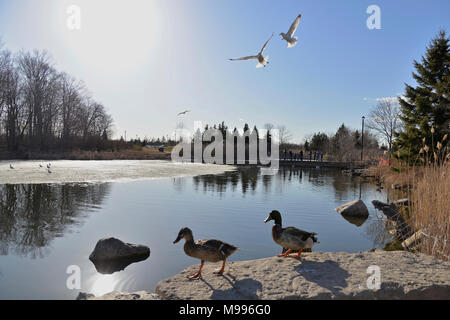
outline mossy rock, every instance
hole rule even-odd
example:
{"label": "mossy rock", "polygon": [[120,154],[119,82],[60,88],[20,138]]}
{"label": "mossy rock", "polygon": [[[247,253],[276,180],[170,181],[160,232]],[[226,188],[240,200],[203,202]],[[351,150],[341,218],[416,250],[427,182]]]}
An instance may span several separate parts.
{"label": "mossy rock", "polygon": [[391,242],[387,243],[384,248],[385,251],[403,251],[404,249],[401,243],[403,243],[402,242],[396,239]]}

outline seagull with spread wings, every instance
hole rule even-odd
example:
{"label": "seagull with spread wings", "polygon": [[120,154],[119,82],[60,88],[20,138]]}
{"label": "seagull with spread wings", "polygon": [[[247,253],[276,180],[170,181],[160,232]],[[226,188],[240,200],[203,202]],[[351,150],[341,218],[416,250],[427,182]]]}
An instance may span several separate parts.
{"label": "seagull with spread wings", "polygon": [[253,56],[248,56],[240,58],[234,59],[230,59],[231,61],[248,60],[257,59],[258,61],[258,65],[257,63],[256,68],[258,68],[265,67],[269,62],[268,63],[269,56],[263,57],[263,52],[269,42],[273,36],[274,34],[272,33],[271,37],[267,40],[258,54]]}
{"label": "seagull with spread wings", "polygon": [[289,48],[293,47],[296,45],[298,38],[293,36],[297,29],[302,15],[300,13],[295,20],[291,25],[289,30],[288,30],[287,34],[283,33],[284,32],[280,33],[280,36],[282,36],[282,40],[286,40],[288,49]]}
{"label": "seagull with spread wings", "polygon": [[191,111],[189,110],[185,110],[185,111],[178,113],[177,116],[186,114]]}

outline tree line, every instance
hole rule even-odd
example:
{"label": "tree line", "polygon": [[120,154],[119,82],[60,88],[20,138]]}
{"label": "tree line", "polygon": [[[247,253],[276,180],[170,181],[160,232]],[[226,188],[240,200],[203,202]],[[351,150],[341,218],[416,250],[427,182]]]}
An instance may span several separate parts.
{"label": "tree line", "polygon": [[379,145],[377,137],[371,132],[365,129],[363,138],[361,131],[352,129],[342,124],[334,134],[328,134],[321,132],[314,133],[307,138],[304,143],[304,149],[307,151],[318,151],[328,156],[327,159],[337,161],[355,161],[361,159],[361,152],[362,150],[364,159],[373,159],[381,155],[382,151],[385,147]]}
{"label": "tree line", "polygon": [[66,73],[58,71],[48,53],[35,50],[31,52],[23,51],[14,54],[0,44],[0,149],[18,153],[25,153],[30,151],[43,152],[59,150],[65,151],[74,149],[97,150],[101,149],[106,141],[111,137],[113,120],[102,104],[94,100],[83,83]]}
{"label": "tree line", "polygon": [[[387,147],[385,144],[380,147],[377,135],[368,130],[364,130],[364,140],[359,130],[354,130],[343,124],[338,129],[335,134],[328,134],[320,132],[308,135],[306,139],[302,142],[297,142],[293,141],[291,132],[283,125],[276,126],[271,123],[264,124],[262,129],[255,126],[251,127],[247,122],[241,129],[236,128],[231,129],[223,122],[212,125],[206,124],[204,128],[199,128],[191,135],[187,137],[172,135],[172,137],[154,138],[149,138],[130,140],[130,142],[141,146],[145,146],[149,144],[163,144],[166,146],[173,146],[181,141],[193,144],[195,140],[202,141],[206,131],[212,129],[221,132],[224,142],[228,134],[235,136],[235,144],[237,138],[241,138],[245,137],[246,149],[246,155],[248,152],[249,137],[254,136],[258,142],[258,149],[260,139],[265,139],[267,144],[267,152],[271,151],[272,138],[274,130],[278,130],[277,134],[280,155],[284,151],[296,153],[301,151],[306,152],[320,152],[324,154],[326,160],[337,161],[359,161],[361,157],[362,144],[364,143],[364,159],[374,159],[380,156]],[[184,125],[178,124],[177,129],[184,129]],[[210,141],[203,141],[204,146],[208,145]],[[225,155],[225,145],[223,152]]]}

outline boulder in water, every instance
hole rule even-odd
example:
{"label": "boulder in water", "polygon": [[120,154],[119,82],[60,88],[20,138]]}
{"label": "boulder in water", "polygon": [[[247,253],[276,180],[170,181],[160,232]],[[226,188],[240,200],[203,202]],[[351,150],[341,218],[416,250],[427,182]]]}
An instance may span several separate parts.
{"label": "boulder in water", "polygon": [[125,259],[142,259],[143,257],[147,258],[150,254],[150,249],[146,246],[127,243],[115,238],[103,238],[98,241],[93,252],[90,254],[89,259],[93,262],[110,260]]}
{"label": "boulder in water", "polygon": [[355,217],[368,217],[369,215],[368,209],[367,207],[362,200],[359,199],[345,204],[336,208],[337,212],[341,213],[339,214]]}

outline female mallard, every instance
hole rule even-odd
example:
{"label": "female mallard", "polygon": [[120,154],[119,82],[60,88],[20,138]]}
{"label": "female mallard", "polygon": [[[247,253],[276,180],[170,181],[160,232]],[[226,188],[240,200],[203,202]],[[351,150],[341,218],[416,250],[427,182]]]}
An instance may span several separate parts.
{"label": "female mallard", "polygon": [[[286,258],[284,257],[290,256],[295,258],[299,257],[304,249],[312,247],[314,243],[318,243],[317,238],[314,236],[318,233],[308,232],[298,229],[294,227],[290,227],[282,228],[282,222],[281,215],[279,211],[274,210],[270,213],[268,218],[264,222],[266,223],[271,220],[274,220],[274,225],[272,229],[272,234],[273,240],[284,248],[289,249],[284,253],[277,256]],[[288,255],[293,250],[298,250],[297,255]]]}
{"label": "female mallard", "polygon": [[184,252],[189,256],[200,259],[201,261],[200,267],[197,273],[194,274],[188,277],[192,279],[197,279],[201,277],[201,271],[205,261],[214,262],[223,261],[221,269],[215,273],[219,275],[222,275],[224,271],[226,260],[231,254],[240,249],[232,245],[226,243],[219,240],[212,239],[208,240],[199,240],[194,242],[192,231],[188,228],[182,228],[179,232],[177,238],[173,243],[177,243],[179,241],[183,238],[185,239]]}

